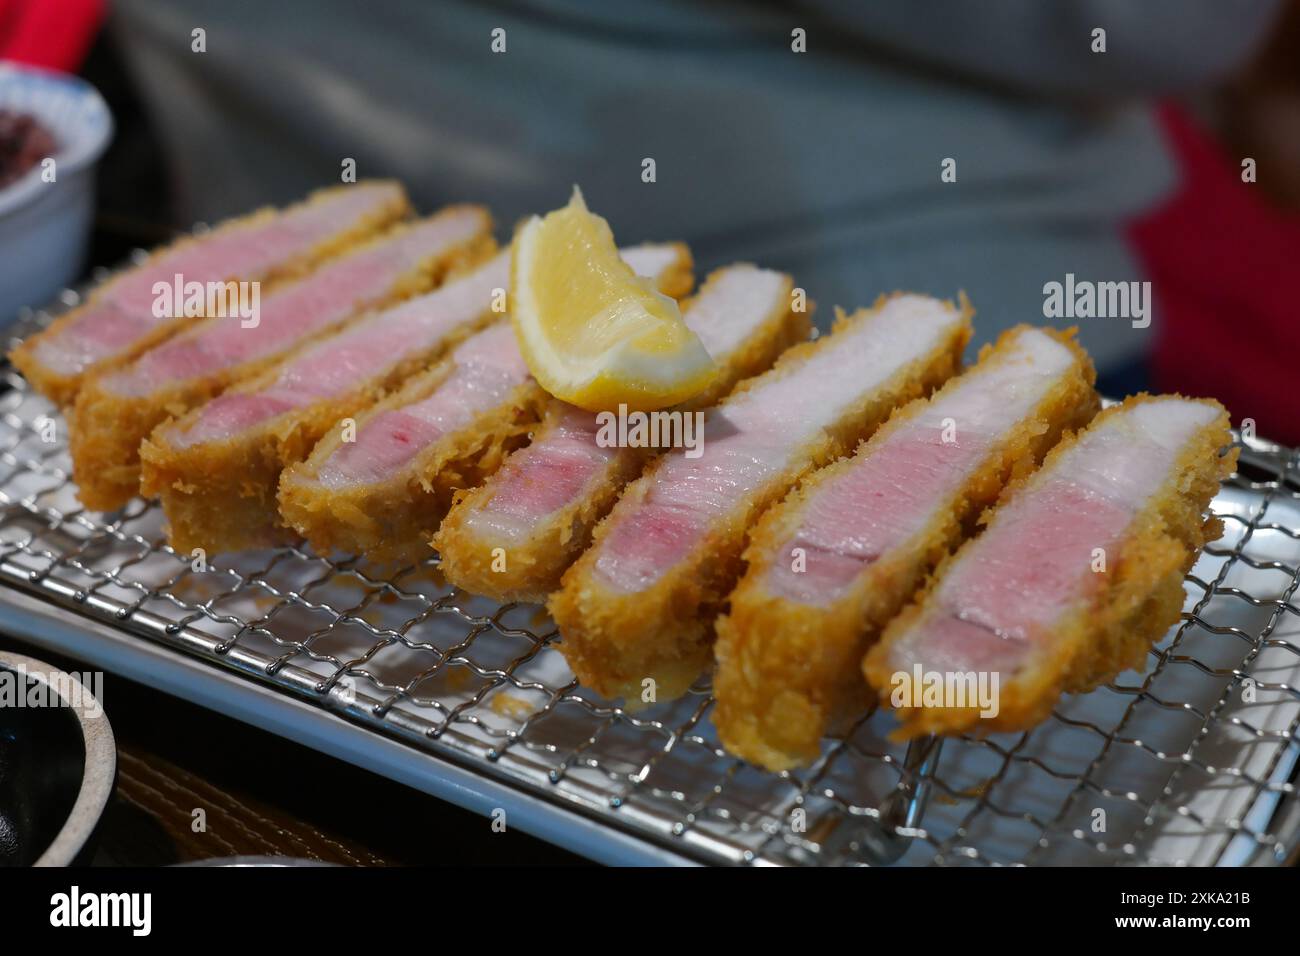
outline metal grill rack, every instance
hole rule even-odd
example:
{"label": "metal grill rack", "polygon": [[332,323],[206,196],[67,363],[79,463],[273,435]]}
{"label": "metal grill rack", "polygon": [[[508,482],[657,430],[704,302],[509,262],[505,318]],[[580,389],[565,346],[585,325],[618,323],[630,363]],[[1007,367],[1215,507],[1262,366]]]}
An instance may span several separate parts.
{"label": "metal grill rack", "polygon": [[[36,597],[58,629],[23,626],[29,638],[94,660],[142,645],[194,668],[202,701],[219,708],[231,681],[305,705],[304,741],[315,744],[343,719],[376,745],[400,741],[396,766],[459,774],[452,798],[483,809],[481,795],[524,794],[540,808],[533,828],[599,858],[759,864],[1279,864],[1295,855],[1300,829],[1297,772],[1300,754],[1300,464],[1296,451],[1249,439],[1237,474],[1225,482],[1213,506],[1226,529],[1187,575],[1183,620],[1151,651],[1148,666],[1088,695],[1067,698],[1048,721],[1028,733],[898,744],[887,739],[893,721],[886,712],[867,712],[844,737],[826,741],[821,759],[809,770],[775,775],[736,761],[720,748],[709,718],[712,700],[703,684],[684,699],[631,715],[579,686],[556,651],[554,626],[535,605],[497,605],[447,587],[439,579],[436,559],[386,575],[354,559],[330,560],[299,548],[213,556],[203,567],[165,545],[158,507],[138,500],[110,516],[81,509],[70,484],[63,420],[10,367],[0,371],[0,612]],[[18,339],[79,300],[70,290],[56,307],[22,317]]]}

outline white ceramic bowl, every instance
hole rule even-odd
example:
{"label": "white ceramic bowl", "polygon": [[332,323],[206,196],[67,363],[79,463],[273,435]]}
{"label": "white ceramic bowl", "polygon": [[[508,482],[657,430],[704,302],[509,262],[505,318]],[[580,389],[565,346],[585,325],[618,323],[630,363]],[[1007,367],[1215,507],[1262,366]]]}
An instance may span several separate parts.
{"label": "white ceramic bowl", "polygon": [[75,279],[80,271],[92,225],[95,191],[95,167],[110,139],[114,125],[106,103],[93,87],[76,77],[0,61],[0,109],[30,113],[55,137],[55,182],[43,181],[40,164],[0,191],[0,325],[9,322],[23,306],[40,307]]}

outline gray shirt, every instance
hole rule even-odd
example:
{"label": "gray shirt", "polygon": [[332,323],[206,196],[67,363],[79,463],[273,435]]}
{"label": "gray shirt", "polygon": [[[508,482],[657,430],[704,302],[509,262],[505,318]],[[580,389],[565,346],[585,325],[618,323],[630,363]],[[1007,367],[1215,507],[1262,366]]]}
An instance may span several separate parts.
{"label": "gray shirt", "polygon": [[[753,3],[527,3],[180,0],[116,0],[112,26],[161,129],[186,215],[211,221],[265,202],[283,202],[339,177],[344,158],[356,159],[359,176],[396,176],[406,182],[420,208],[473,199],[491,205],[504,235],[519,217],[563,205],[576,182],[622,241],[686,238],[703,270],[744,259],[790,272],[819,304],[819,325],[827,325],[834,305],[869,304],[880,292],[907,289],[949,296],[964,288],[976,306],[980,341],[1017,322],[1043,322],[1043,284],[1066,276],[1102,281],[1141,279],[1119,227],[1169,194],[1176,176],[1150,112],[1149,97],[1211,84],[1243,60],[1266,32],[1279,0],[1019,0],[841,3],[817,2],[793,8]],[[1104,369],[1147,349],[1161,317],[1147,330],[1113,319],[1081,319],[1083,341]],[[206,30],[206,53],[191,50],[193,29]],[[1106,53],[1091,51],[1096,27],[1106,29]],[[806,31],[806,53],[791,50],[795,28]],[[941,181],[943,160],[955,160],[956,182]],[[505,53],[492,52],[493,30],[505,30]],[[643,182],[644,160],[654,159],[655,182]]]}

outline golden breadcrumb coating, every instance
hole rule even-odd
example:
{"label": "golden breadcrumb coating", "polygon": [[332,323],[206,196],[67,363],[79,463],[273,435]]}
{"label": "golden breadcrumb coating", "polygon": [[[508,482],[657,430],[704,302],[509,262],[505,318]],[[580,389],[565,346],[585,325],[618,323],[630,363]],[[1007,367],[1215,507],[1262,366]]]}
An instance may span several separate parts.
{"label": "golden breadcrumb coating", "polygon": [[[480,484],[497,471],[507,455],[524,444],[554,400],[532,379],[514,389],[507,401],[478,416],[474,423],[421,450],[414,464],[384,482],[327,490],[314,480],[319,468],[341,442],[341,430],[328,435],[305,461],[283,471],[278,498],[282,519],[322,553],[334,550],[363,554],[370,560],[385,563],[418,561],[431,555],[429,542],[457,495]],[[388,410],[417,402],[431,395],[455,368],[454,358],[450,356],[432,370],[410,381],[398,392],[369,410],[357,423],[358,432],[372,418]],[[683,242],[670,243],[676,257],[654,280],[658,289],[668,295],[686,294],[693,284],[691,251]]]}
{"label": "golden breadcrumb coating", "polygon": [[[92,292],[86,303],[61,316],[42,332],[27,339],[7,356],[34,388],[60,406],[69,406],[89,375],[120,367],[162,342],[195,321],[192,317],[182,317],[163,322],[119,353],[75,374],[62,373],[44,366],[34,352],[39,342],[56,336],[86,310],[95,306],[120,275]],[[391,201],[378,207],[352,227],[328,237],[304,254],[278,266],[260,278],[263,291],[270,292],[282,282],[301,277],[324,261],[338,255],[411,214],[411,208],[402,185],[392,180],[376,180],[371,182],[396,186],[398,190]],[[146,263],[170,254],[196,241],[225,231],[259,224],[288,210],[265,207],[251,213],[226,221],[202,236],[185,236],[154,251]],[[344,185],[319,189],[290,209],[327,200],[337,192],[354,186]],[[247,277],[231,276],[230,281]]]}
{"label": "golden breadcrumb coating", "polygon": [[[564,574],[561,588],[552,595],[547,605],[561,632],[559,648],[580,682],[608,698],[624,698],[627,707],[640,707],[643,681],[653,678],[658,702],[682,695],[711,662],[714,623],[743,568],[742,556],[748,529],[765,509],[781,498],[802,475],[841,456],[882,423],[896,407],[931,391],[954,374],[971,333],[971,309],[963,296],[960,321],[930,353],[904,366],[886,383],[865,397],[835,426],[808,443],[794,465],[740,507],[714,521],[702,541],[651,586],[633,593],[616,593],[603,586],[595,572],[599,546],[617,518],[624,499],[634,509],[653,487],[662,458],[627,488],[617,508],[594,529],[593,544]],[[829,341],[826,337],[790,348],[767,375],[782,375]],[[739,385],[729,401],[766,381],[766,376],[757,376]],[[833,332],[861,314],[837,319]],[[879,309],[889,297],[881,296],[872,308]]]}
{"label": "golden breadcrumb coating", "polygon": [[[379,377],[360,383],[346,394],[334,396],[288,412],[228,439],[180,447],[169,441],[169,425],[159,426],[141,448],[143,494],[160,498],[166,518],[170,545],[185,552],[200,546],[211,553],[288,543],[299,536],[281,520],[277,490],[283,469],[304,459],[333,425],[346,418],[354,418],[498,317],[488,309],[483,314],[451,331],[428,349],[407,355]],[[684,243],[669,243],[676,257],[658,278],[661,290],[683,295],[693,282],[691,252]],[[450,264],[443,283],[475,270],[497,250],[490,237],[474,253]],[[253,394],[273,384],[282,366],[317,345],[313,342],[303,344],[273,368],[231,390]],[[185,430],[201,413],[199,407],[175,424]]]}
{"label": "golden breadcrumb coating", "polygon": [[[902,708],[894,712],[902,725],[894,736],[903,739],[925,734],[987,733],[1030,729],[1049,715],[1063,693],[1086,693],[1129,668],[1142,669],[1149,650],[1179,618],[1184,601],[1183,580],[1203,545],[1222,534],[1221,521],[1204,515],[1223,478],[1233,473],[1240,450],[1232,445],[1228,414],[1216,401],[1200,400],[1221,409],[1219,417],[1189,440],[1177,458],[1171,476],[1131,521],[1118,548],[1110,550],[1110,568],[1085,605],[1064,615],[1053,627],[1050,645],[1035,652],[1030,667],[1001,682],[997,717],[982,718],[977,707]],[[889,703],[891,678],[890,649],[921,613],[949,565],[962,557],[961,549],[941,563],[915,601],[890,623],[862,663],[863,672],[884,703]],[[1140,394],[1099,413],[1091,428],[1146,401],[1170,397]],[[1041,470],[1045,472],[1079,440],[1082,430],[1065,439],[1046,457]],[[998,501],[1005,503],[1024,491],[1034,475],[1025,475],[1009,485]],[[987,525],[997,512],[992,506],[984,512],[980,523]]]}
{"label": "golden breadcrumb coating", "polygon": [[[537,524],[535,531],[526,541],[499,540],[470,527],[467,520],[493,496],[495,489],[490,478],[482,485],[459,492],[429,545],[439,553],[441,571],[449,584],[503,603],[513,601],[544,602],[572,561],[589,546],[594,526],[613,506],[624,486],[639,474],[652,453],[652,449],[620,448],[588,481],[581,494]],[[534,440],[545,440],[557,426],[557,402],[552,398]],[[508,558],[502,570],[493,553],[498,548],[505,549]]]}
{"label": "golden breadcrumb coating", "polygon": [[[834,481],[951,390],[962,387],[965,379],[953,378],[930,399],[919,399],[900,409],[854,454],[812,474],[783,501],[766,513],[751,532],[744,577],[730,596],[730,612],[717,621],[714,723],[726,748],[734,754],[775,772],[806,764],[818,757],[823,734],[868,705],[870,690],[860,674],[859,660],[884,625],[902,608],[935,565],[970,531],[982,508],[992,503],[1008,480],[1030,471],[1065,431],[1083,426],[1096,414],[1095,368],[1069,332],[1042,329],[1070,348],[1076,359],[1007,440],[996,443],[963,484],[935,512],[924,529],[868,566],[840,599],[827,606],[814,606],[770,592],[766,584],[775,560],[786,560],[781,550],[804,523],[807,504],[827,482]],[[981,350],[978,362],[985,363],[1012,349],[1023,326],[1018,326]]]}
{"label": "golden breadcrumb coating", "polygon": [[[467,519],[490,502],[497,489],[492,480],[459,496],[431,542],[441,557],[440,567],[448,581],[463,589],[501,601],[542,601],[559,586],[562,574],[590,544],[595,525],[612,508],[625,484],[638,476],[654,453],[652,449],[620,448],[587,483],[582,492],[569,503],[538,521],[527,541],[500,540],[470,527]],[[793,280],[786,275],[780,304],[725,361],[722,372],[704,393],[678,407],[682,410],[703,409],[716,403],[739,382],[767,370],[787,348],[808,338],[813,303],[799,313],[790,308]],[[563,417],[563,404],[552,402],[545,423],[533,441],[544,441]],[[495,549],[504,548],[508,557],[503,571],[493,557]],[[721,268],[710,274],[706,283],[727,270]],[[683,311],[688,315],[692,302],[686,302]]]}
{"label": "golden breadcrumb coating", "polygon": [[[104,511],[119,508],[141,491],[140,446],[156,427],[172,418],[177,418],[236,384],[281,364],[286,354],[276,354],[178,381],[144,395],[124,396],[104,384],[104,377],[98,374],[86,380],[69,413],[70,438],[69,445],[79,500],[89,508]],[[347,319],[309,335],[298,346],[310,344],[361,318],[371,309],[384,307],[434,288],[452,269],[483,260],[492,250],[490,215],[479,207],[450,207],[437,215],[460,213],[466,208],[477,209],[482,217],[481,229],[471,241],[453,245],[423,259],[417,268],[406,271],[388,290],[380,301],[367,303],[368,309],[357,311]],[[354,251],[392,240],[398,231],[410,229],[411,225],[402,225],[357,247]]]}
{"label": "golden breadcrumb coating", "polygon": [[[455,431],[420,450],[412,465],[403,467],[383,482],[359,482],[339,488],[327,488],[316,479],[320,468],[342,443],[342,429],[332,429],[306,460],[284,469],[279,488],[279,503],[283,519],[323,555],[335,550],[364,555],[376,562],[413,562],[430,555],[428,541],[447,512],[456,491],[476,485],[497,470],[506,454],[523,444],[541,416],[550,396],[531,379],[515,387],[505,401],[477,416],[470,426]],[[433,394],[456,366],[451,356],[430,371],[407,382],[405,386],[356,419],[357,434],[377,415],[421,401]]]}
{"label": "golden breadcrumb coating", "polygon": [[[200,405],[176,422],[160,425],[141,446],[141,494],[160,499],[167,522],[166,529],[171,546],[181,552],[201,547],[210,553],[290,543],[298,536],[282,522],[277,495],[281,471],[306,457],[332,426],[367,409],[498,316],[486,309],[478,318],[461,324],[429,348],[408,354],[377,377],[357,383],[356,388],[283,413],[255,427],[219,440],[179,445],[170,440],[173,426],[183,434],[203,413]],[[230,391],[255,394],[275,384],[283,364],[316,345],[305,344],[282,362]]]}
{"label": "golden breadcrumb coating", "polygon": [[692,291],[695,282],[693,257],[689,246],[684,242],[676,241],[663,244],[672,249],[675,254],[673,262],[654,279],[656,287],[661,293],[675,299],[681,299]]}

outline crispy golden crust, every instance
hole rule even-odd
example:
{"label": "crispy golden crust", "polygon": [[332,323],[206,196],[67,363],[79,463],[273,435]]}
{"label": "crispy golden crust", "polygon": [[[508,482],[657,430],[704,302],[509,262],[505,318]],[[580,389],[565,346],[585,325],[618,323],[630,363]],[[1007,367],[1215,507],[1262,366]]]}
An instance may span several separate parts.
{"label": "crispy golden crust", "polygon": [[208,553],[254,547],[267,547],[290,542],[296,537],[279,522],[276,489],[284,464],[299,460],[313,448],[313,434],[325,430],[338,419],[316,405],[307,417],[287,417],[282,430],[268,431],[258,440],[205,443],[182,449],[172,447],[157,433],[142,445],[143,476],[142,493],[160,498],[167,518],[168,543],[181,554],[200,547]]}
{"label": "crispy golden crust", "polygon": [[[513,601],[544,602],[572,561],[589,546],[594,526],[613,506],[624,486],[639,474],[649,456],[647,450],[622,448],[590,479],[582,494],[540,523],[526,542],[516,543],[511,539],[499,540],[470,527],[467,519],[490,499],[495,490],[491,479],[481,486],[458,493],[430,543],[440,556],[440,567],[447,581],[469,592],[484,595],[503,603]],[[497,548],[505,553],[504,567],[494,560]],[[546,425],[536,440],[543,440],[553,425]]]}
{"label": "crispy golden crust", "polygon": [[[200,547],[211,553],[287,543],[298,537],[281,519],[278,497],[279,476],[285,467],[303,460],[336,422],[355,416],[382,399],[390,391],[437,360],[494,317],[489,311],[457,328],[429,349],[407,355],[380,375],[345,393],[284,413],[254,429],[242,431],[226,439],[181,447],[168,440],[173,427],[163,424],[141,446],[141,492],[147,497],[159,497],[166,517],[169,543],[180,552]],[[278,365],[235,388],[234,392],[255,393],[273,385],[280,371]],[[200,405],[174,424],[182,432],[192,426],[202,413]],[[310,343],[295,351],[295,356],[311,347]]]}
{"label": "crispy golden crust", "polygon": [[[515,388],[506,401],[477,417],[472,425],[422,449],[412,464],[382,482],[359,483],[345,488],[326,488],[317,479],[320,467],[342,443],[342,430],[331,430],[306,460],[285,469],[280,481],[279,502],[283,519],[323,555],[335,550],[359,554],[377,562],[416,561],[429,555],[427,542],[444,516],[456,491],[476,485],[498,469],[505,455],[522,444],[543,413],[548,397],[536,383],[529,381]],[[429,372],[415,379],[357,419],[357,433],[375,416],[428,398],[454,369],[454,360],[449,357]]]}
{"label": "crispy golden crust", "polygon": [[[839,721],[864,708],[871,694],[858,668],[860,659],[881,628],[902,608],[926,575],[969,531],[981,509],[993,501],[1009,479],[1029,472],[1065,431],[1083,426],[1096,414],[1095,369],[1070,332],[1046,331],[1071,348],[1077,360],[1008,440],[995,447],[959,490],[939,505],[933,518],[921,534],[869,565],[840,600],[821,608],[772,594],[765,585],[775,561],[787,559],[781,550],[804,523],[807,504],[827,482],[834,481],[929,406],[930,399],[919,399],[898,410],[856,453],[813,474],[780,504],[769,510],[751,532],[745,556],[747,572],[730,597],[730,612],[717,621],[714,722],[728,751],[776,772],[809,763],[819,754],[821,737]],[[991,362],[1008,349],[1023,326],[1006,331],[997,342],[981,349],[979,362]],[[933,402],[963,383],[954,378],[934,395]]]}
{"label": "crispy golden crust", "polygon": [[123,397],[103,387],[97,375],[85,383],[68,413],[69,429],[69,446],[78,498],[88,509],[109,511],[122,507],[139,492],[140,484],[140,466],[139,449],[142,441],[159,423],[215,396],[230,380],[224,376],[214,375],[208,379],[187,383],[143,397]]}
{"label": "crispy golden crust", "polygon": [[[335,549],[366,554],[370,559],[383,562],[419,560],[429,555],[429,541],[458,494],[480,484],[499,469],[506,456],[526,443],[552,399],[532,380],[514,391],[508,401],[479,417],[472,426],[421,452],[414,470],[408,469],[388,481],[342,492],[327,492],[313,480],[316,471],[338,443],[338,436],[324,440],[304,465],[284,472],[279,498],[282,517],[319,550]],[[660,292],[677,297],[693,288],[692,257],[686,243],[670,243],[677,257],[654,279]],[[431,394],[454,368],[450,358],[427,374],[411,381],[400,392],[368,413],[367,419],[386,410],[415,402]]]}
{"label": "crispy golden crust", "polygon": [[676,260],[656,278],[658,291],[675,299],[680,299],[689,294],[694,287],[694,262],[689,246],[684,242],[677,241],[666,244],[676,252]]}
{"label": "crispy golden crust", "polygon": [[[653,454],[644,449],[620,449],[571,503],[540,520],[527,541],[500,540],[469,527],[468,519],[491,500],[497,489],[492,480],[459,496],[431,542],[440,555],[440,565],[447,580],[460,588],[501,601],[542,601],[558,587],[563,573],[590,544],[595,525],[614,505],[623,487],[639,474]],[[781,303],[741,346],[726,358],[723,372],[706,392],[681,406],[689,410],[704,408],[715,403],[739,382],[768,369],[786,349],[808,338],[812,306],[797,314],[789,309],[793,281],[787,275]],[[545,440],[558,416],[552,413],[536,440]],[[499,548],[506,553],[505,569],[493,556]],[[708,277],[708,282],[725,270],[718,269]],[[693,301],[683,305],[687,312]]]}
{"label": "crispy golden crust", "polygon": [[[693,410],[708,408],[726,397],[741,383],[770,369],[780,357],[795,345],[807,342],[811,329],[811,320],[816,304],[809,299],[801,312],[792,310],[793,277],[784,274],[778,304],[741,345],[725,358],[723,371],[703,392],[683,403],[680,409]],[[688,311],[710,283],[734,266],[715,269],[706,279],[705,285],[698,294],[684,304],[683,311]]]}
{"label": "crispy golden crust", "polygon": [[166,517],[169,544],[180,552],[200,547],[211,553],[287,543],[297,537],[280,519],[277,491],[282,469],[305,458],[332,426],[381,398],[385,390],[382,383],[374,383],[351,393],[279,416],[262,428],[221,441],[179,447],[169,442],[163,426],[141,445],[142,494],[160,498]]}
{"label": "crispy golden crust", "polygon": [[[580,681],[608,698],[623,697],[630,707],[642,704],[643,680],[654,679],[657,700],[669,699],[684,692],[710,662],[715,620],[741,572],[746,533],[755,518],[787,492],[803,474],[844,454],[888,417],[893,408],[930,391],[954,374],[971,333],[969,305],[962,300],[962,322],[928,355],[909,364],[803,451],[800,466],[793,467],[712,526],[701,543],[649,588],[630,594],[614,593],[601,584],[595,570],[599,547],[623,509],[637,508],[655,482],[656,465],[629,486],[615,510],[594,530],[593,545],[564,574],[561,587],[547,604],[563,635],[559,648]],[[769,375],[783,375],[828,340],[799,344],[784,354]],[[746,392],[766,380],[763,375],[740,384],[732,396]],[[873,307],[878,309],[886,299],[882,296]],[[841,317],[836,330],[848,319]]]}
{"label": "crispy golden crust", "polygon": [[[94,375],[84,383],[69,414],[70,436],[69,446],[79,500],[89,508],[105,511],[122,507],[141,490],[140,446],[156,427],[208,401],[236,383],[258,375],[279,365],[291,353],[280,353],[177,383],[141,396],[124,396],[109,388],[103,375]],[[417,267],[402,275],[379,301],[364,303],[367,309],[384,307],[437,286],[448,270],[484,258],[492,252],[491,219],[482,209],[482,228],[473,239],[425,258]],[[347,319],[307,337],[294,348],[306,347],[367,313],[360,308]],[[410,229],[411,225],[402,225],[355,248],[356,253],[373,244],[390,240],[396,231]],[[451,207],[437,215],[454,214],[465,207]]]}
{"label": "crispy golden crust", "polygon": [[[1220,417],[1193,437],[1178,456],[1172,476],[1133,519],[1118,549],[1111,554],[1110,569],[1085,605],[1063,616],[1054,628],[1049,653],[1041,653],[1028,669],[1001,683],[998,716],[983,719],[976,708],[906,708],[895,711],[902,725],[896,735],[901,739],[926,734],[984,733],[1026,730],[1048,717],[1062,693],[1084,693],[1108,681],[1127,668],[1142,668],[1147,651],[1179,617],[1184,600],[1183,579],[1204,544],[1221,534],[1220,521],[1203,517],[1223,478],[1232,473],[1240,450],[1233,448],[1220,457],[1220,451],[1232,444],[1228,415],[1216,401],[1201,400],[1220,409]],[[890,649],[923,611],[925,604],[951,563],[961,559],[962,548],[942,562],[916,600],[888,625],[880,641],[863,659],[863,672],[884,703],[889,703],[892,672]],[[1092,426],[1154,397],[1142,393],[1097,415]],[[1079,440],[1080,431],[1065,439],[1044,459],[1043,472]],[[1034,475],[1025,475],[1008,486],[998,501],[1005,503],[1024,491]],[[997,512],[989,507],[980,519],[987,525]]]}
{"label": "crispy golden crust", "polygon": [[[192,323],[195,319],[186,317],[163,322],[123,351],[77,374],[65,374],[46,367],[35,355],[35,348],[43,339],[55,336],[72,323],[87,309],[96,305],[107,290],[123,276],[118,276],[93,292],[85,304],[61,316],[46,329],[23,342],[9,354],[8,358],[36,390],[61,406],[69,405],[88,376],[120,367]],[[392,201],[377,208],[353,227],[329,237],[304,255],[277,267],[260,278],[264,292],[270,292],[281,282],[301,277],[327,259],[334,257],[410,215],[411,208],[403,187],[394,181],[380,180],[398,187],[398,192]],[[249,214],[226,221],[205,235],[254,225],[287,211],[266,207]],[[153,252],[144,265],[202,238],[187,235]],[[315,191],[298,205],[313,204],[327,199],[337,191],[354,186],[335,186]],[[232,280],[247,277],[231,276]]]}

